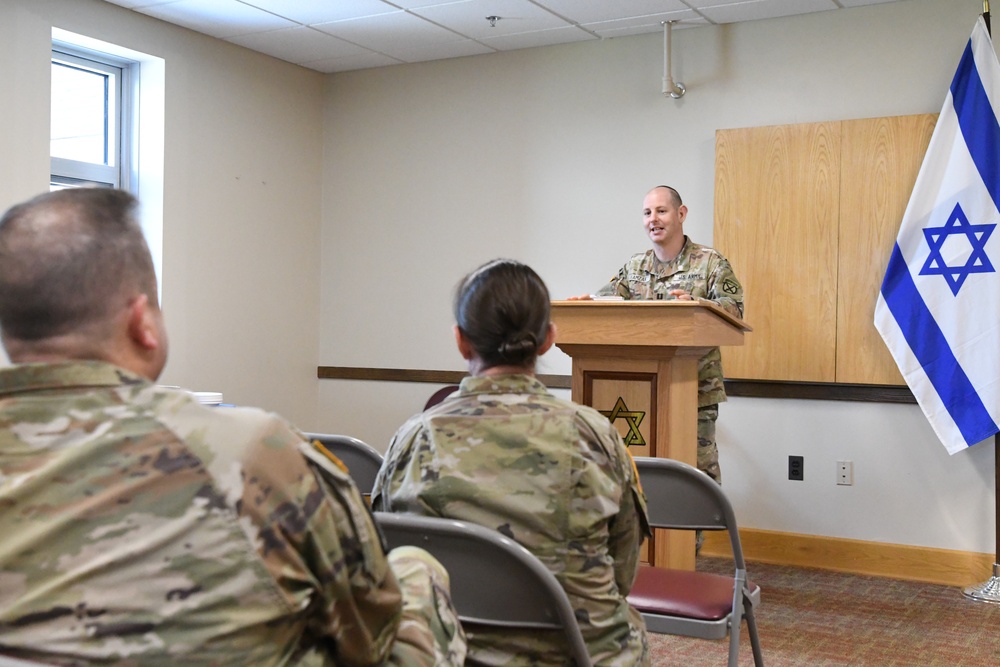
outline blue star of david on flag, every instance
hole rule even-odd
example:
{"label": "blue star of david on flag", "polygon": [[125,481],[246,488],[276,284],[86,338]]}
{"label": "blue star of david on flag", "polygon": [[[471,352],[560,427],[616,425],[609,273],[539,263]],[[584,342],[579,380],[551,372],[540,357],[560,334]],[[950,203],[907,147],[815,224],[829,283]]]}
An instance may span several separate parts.
{"label": "blue star of david on flag", "polygon": [[[996,224],[985,224],[971,225],[960,204],[957,203],[948,220],[943,226],[923,229],[924,236],[930,248],[930,254],[918,274],[923,275],[942,275],[946,280],[955,297],[969,275],[975,273],[993,273],[995,269],[985,251],[986,242],[996,228]],[[950,236],[965,236],[971,245],[971,252],[963,266],[949,266],[941,252],[945,242]]]}
{"label": "blue star of david on flag", "polygon": [[875,309],[874,323],[933,430],[949,453],[959,452],[1000,432],[1000,273],[990,258],[1000,267],[1000,247],[992,237],[1000,218],[1000,65],[983,18],[979,17],[955,72],[899,228]]}

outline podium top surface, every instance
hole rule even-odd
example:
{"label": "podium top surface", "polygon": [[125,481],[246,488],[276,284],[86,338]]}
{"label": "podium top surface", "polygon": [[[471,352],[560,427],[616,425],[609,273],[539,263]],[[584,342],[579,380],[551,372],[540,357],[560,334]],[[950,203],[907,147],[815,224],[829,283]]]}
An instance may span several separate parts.
{"label": "podium top surface", "polygon": [[557,326],[557,344],[695,347],[730,345],[742,345],[744,334],[752,330],[742,319],[734,317],[712,301],[700,299],[692,301],[682,300],[657,301],[653,300],[562,300],[552,301],[552,320]]}
{"label": "podium top surface", "polygon": [[658,309],[697,308],[706,309],[729,323],[743,332],[749,332],[753,330],[745,321],[732,315],[711,300],[703,299],[691,300],[682,300],[554,300],[550,303],[555,308],[606,308],[627,309],[636,308],[640,309],[649,308]]}

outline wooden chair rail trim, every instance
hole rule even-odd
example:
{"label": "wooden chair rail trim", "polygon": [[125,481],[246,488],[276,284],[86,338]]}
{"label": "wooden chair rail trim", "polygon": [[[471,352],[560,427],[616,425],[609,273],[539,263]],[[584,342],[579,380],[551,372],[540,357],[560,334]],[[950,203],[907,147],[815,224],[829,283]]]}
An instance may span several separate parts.
{"label": "wooden chair rail trim", "polygon": [[804,382],[725,379],[726,395],[732,396],[767,398],[782,398],[894,403],[916,403],[914,396],[907,386]]}
{"label": "wooden chair rail trim", "polygon": [[[898,403],[915,403],[915,398],[906,386],[771,381],[731,379],[725,381],[727,395],[732,396],[763,398],[791,398],[795,399]],[[415,382],[441,384],[458,384],[469,374],[464,371],[410,369],[395,369],[363,367],[319,366],[317,372],[318,379],[406,382]],[[537,377],[549,388],[570,389],[572,376],[542,374]]]}

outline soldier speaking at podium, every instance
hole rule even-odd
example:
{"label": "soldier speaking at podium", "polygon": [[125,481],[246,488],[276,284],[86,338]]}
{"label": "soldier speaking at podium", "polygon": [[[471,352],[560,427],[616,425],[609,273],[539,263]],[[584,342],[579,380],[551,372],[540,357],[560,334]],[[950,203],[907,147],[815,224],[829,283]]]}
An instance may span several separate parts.
{"label": "soldier speaking at podium", "polygon": [[[683,223],[687,215],[687,208],[674,188],[661,185],[653,188],[645,196],[643,203],[643,224],[653,245],[650,250],[633,255],[611,280],[593,295],[581,295],[570,299],[588,299],[594,297],[619,296],[627,300],[686,300],[705,299],[713,301],[733,316],[743,318],[743,289],[727,259],[714,249],[691,241],[683,232]],[[715,434],[715,424],[718,414],[718,404],[726,400],[720,352],[717,346],[702,357],[698,365],[698,427],[697,467],[721,484],[721,478]]]}

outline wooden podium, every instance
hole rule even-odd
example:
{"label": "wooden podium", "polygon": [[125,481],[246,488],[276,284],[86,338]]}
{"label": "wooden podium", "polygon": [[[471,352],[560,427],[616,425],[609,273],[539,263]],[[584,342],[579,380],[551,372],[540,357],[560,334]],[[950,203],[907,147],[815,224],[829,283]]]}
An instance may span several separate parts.
{"label": "wooden podium", "polygon": [[[751,330],[741,319],[735,318],[711,301],[552,301],[551,319],[557,326],[556,345],[572,358],[572,399],[601,411],[615,424],[633,456],[656,456],[696,464],[698,389],[698,360],[713,347],[743,344],[744,333]],[[689,532],[656,530],[644,559],[653,565],[695,569],[694,534]]]}

